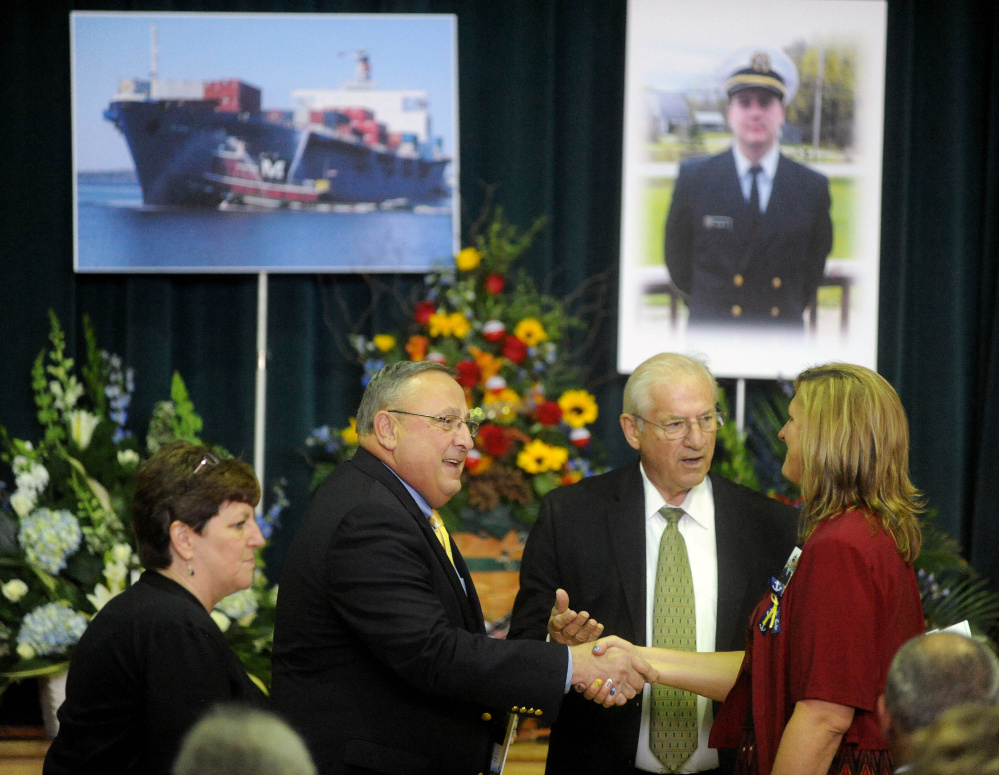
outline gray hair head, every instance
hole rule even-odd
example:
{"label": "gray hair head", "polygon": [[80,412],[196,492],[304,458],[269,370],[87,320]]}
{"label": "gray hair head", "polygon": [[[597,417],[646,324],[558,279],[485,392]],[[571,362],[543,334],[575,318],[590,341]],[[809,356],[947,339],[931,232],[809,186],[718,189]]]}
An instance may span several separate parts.
{"label": "gray hair head", "polygon": [[976,640],[954,633],[940,632],[915,637],[901,647],[891,663],[885,686],[885,700],[893,725],[905,735],[927,727],[947,708],[971,702],[979,702],[994,706],[999,705],[999,660],[990,648]]}
{"label": "gray hair head", "polygon": [[228,775],[233,772],[242,775],[316,775],[316,769],[302,739],[287,724],[272,713],[236,704],[226,704],[217,707],[196,724],[186,735],[173,770],[174,775]]}
{"label": "gray hair head", "polygon": [[359,406],[356,419],[356,430],[360,437],[374,432],[374,418],[377,413],[400,402],[408,390],[408,381],[424,373],[434,371],[442,372],[453,378],[457,375],[455,370],[434,361],[401,361],[386,365],[373,376],[366,387]]}
{"label": "gray hair head", "polygon": [[652,410],[651,392],[654,385],[692,379],[702,379],[710,385],[716,404],[718,399],[718,389],[717,382],[704,361],[700,357],[669,353],[661,353],[651,357],[639,365],[627,380],[624,390],[623,403],[623,411],[629,414],[645,416]]}

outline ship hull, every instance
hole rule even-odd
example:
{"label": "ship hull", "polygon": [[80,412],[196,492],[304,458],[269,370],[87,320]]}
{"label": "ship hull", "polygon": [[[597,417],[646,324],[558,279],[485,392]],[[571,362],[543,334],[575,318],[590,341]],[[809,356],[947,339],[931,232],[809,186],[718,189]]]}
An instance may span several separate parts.
{"label": "ship hull", "polygon": [[269,122],[259,113],[217,111],[211,100],[123,100],[111,102],[104,115],[121,131],[132,155],[145,204],[159,206],[216,207],[225,202],[263,201],[274,204],[371,203],[396,202],[418,204],[447,194],[444,176],[449,159],[407,156],[316,128],[299,129]]}

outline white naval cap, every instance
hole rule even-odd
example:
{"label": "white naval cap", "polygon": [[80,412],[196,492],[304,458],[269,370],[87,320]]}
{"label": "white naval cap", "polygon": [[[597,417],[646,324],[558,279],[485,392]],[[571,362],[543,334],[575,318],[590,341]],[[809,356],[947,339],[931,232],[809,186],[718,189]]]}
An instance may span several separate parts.
{"label": "white naval cap", "polygon": [[777,94],[785,106],[793,99],[797,91],[799,83],[797,68],[788,56],[780,49],[758,46],[748,46],[739,49],[727,58],[719,70],[719,80],[728,97],[745,88],[761,88]]}

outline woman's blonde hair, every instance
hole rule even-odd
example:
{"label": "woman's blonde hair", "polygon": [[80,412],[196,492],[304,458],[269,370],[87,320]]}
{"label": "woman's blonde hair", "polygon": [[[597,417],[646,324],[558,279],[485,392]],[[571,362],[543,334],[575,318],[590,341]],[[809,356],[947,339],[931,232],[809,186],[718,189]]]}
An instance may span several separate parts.
{"label": "woman's blonde hair", "polygon": [[923,510],[921,495],[910,481],[908,470],[908,426],[904,410],[896,392],[884,378],[867,368],[846,363],[832,363],[805,370],[795,381],[796,396],[802,411],[799,441],[801,464],[801,488],[805,499],[800,530],[802,541],[808,537],[820,521],[834,517],[853,507],[864,511],[892,536],[903,559],[911,565],[921,547],[921,530],[916,516]]}

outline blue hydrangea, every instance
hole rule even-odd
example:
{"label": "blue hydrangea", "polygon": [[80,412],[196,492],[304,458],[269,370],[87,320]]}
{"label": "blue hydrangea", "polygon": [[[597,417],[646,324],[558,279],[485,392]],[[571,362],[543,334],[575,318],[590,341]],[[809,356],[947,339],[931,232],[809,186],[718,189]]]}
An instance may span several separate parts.
{"label": "blue hydrangea", "polygon": [[264,539],[268,540],[275,529],[280,527],[280,517],[283,511],[290,503],[286,495],[285,488],[287,484],[287,480],[283,478],[273,485],[273,492],[275,500],[264,514],[255,514],[255,519]]}
{"label": "blue hydrangea", "polygon": [[18,535],[19,544],[24,549],[28,562],[54,575],[66,567],[66,559],[79,548],[82,536],[80,525],[76,517],[67,510],[53,510],[43,507],[37,509],[22,519]]}
{"label": "blue hydrangea", "polygon": [[231,619],[238,622],[242,619],[245,623],[252,619],[258,609],[258,602],[254,590],[250,588],[235,593],[226,597],[217,604],[216,608],[224,613]]}
{"label": "blue hydrangea", "polygon": [[17,636],[18,647],[30,648],[34,655],[39,657],[62,653],[78,642],[88,624],[87,618],[60,601],[36,607],[25,616]]}

